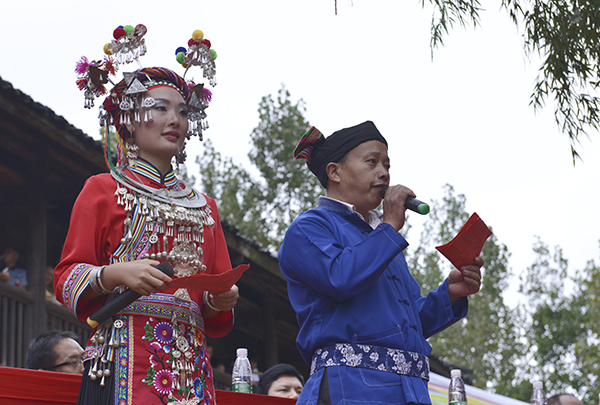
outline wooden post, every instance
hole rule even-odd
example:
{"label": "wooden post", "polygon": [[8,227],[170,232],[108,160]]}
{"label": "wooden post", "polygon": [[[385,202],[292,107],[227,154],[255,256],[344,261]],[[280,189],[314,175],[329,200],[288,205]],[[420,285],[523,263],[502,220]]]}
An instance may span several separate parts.
{"label": "wooden post", "polygon": [[266,295],[265,305],[264,309],[265,313],[266,344],[265,351],[267,368],[279,363],[277,335],[275,314],[273,309],[275,306],[274,301],[276,300],[273,292],[269,290]]}
{"label": "wooden post", "polygon": [[24,341],[25,345],[24,350],[25,352],[30,341],[39,334],[47,330],[47,316],[45,304],[45,271],[47,263],[47,195],[46,186],[47,160],[45,151],[40,148],[36,150],[37,158],[34,163],[28,181],[28,205],[29,217],[27,245],[27,266],[29,289],[33,298],[33,303],[26,315],[26,320]]}

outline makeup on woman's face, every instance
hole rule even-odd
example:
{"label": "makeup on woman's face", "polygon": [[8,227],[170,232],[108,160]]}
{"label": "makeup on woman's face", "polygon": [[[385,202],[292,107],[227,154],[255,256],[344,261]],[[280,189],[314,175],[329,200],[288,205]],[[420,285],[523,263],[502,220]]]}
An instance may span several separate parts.
{"label": "makeup on woman's face", "polygon": [[182,96],[176,89],[166,86],[159,86],[148,91],[147,96],[154,98],[155,104],[151,107],[140,110],[141,122],[133,122],[133,135],[135,142],[139,148],[139,156],[147,160],[158,168],[168,167],[172,158],[182,149],[188,129],[188,111],[187,106]]}

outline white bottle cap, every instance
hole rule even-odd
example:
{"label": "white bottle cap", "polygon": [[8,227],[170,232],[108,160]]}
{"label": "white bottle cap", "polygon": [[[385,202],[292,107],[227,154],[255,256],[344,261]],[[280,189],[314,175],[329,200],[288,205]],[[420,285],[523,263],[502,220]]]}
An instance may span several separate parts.
{"label": "white bottle cap", "polygon": [[533,389],[542,389],[543,387],[543,383],[540,381],[534,381],[533,384]]}
{"label": "white bottle cap", "polygon": [[247,357],[248,353],[248,352],[247,348],[238,348],[236,352],[237,356],[240,357]]}
{"label": "white bottle cap", "polygon": [[452,379],[454,377],[461,377],[461,370],[459,369],[455,369],[451,370],[451,375]]}

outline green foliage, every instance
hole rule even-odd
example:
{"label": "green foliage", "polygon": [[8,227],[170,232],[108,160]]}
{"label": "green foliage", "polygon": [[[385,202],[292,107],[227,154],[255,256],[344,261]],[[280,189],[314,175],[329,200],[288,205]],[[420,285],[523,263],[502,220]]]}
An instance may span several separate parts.
{"label": "green foliage", "polygon": [[[469,19],[476,27],[479,23],[479,13],[482,9],[478,0],[467,1],[463,0],[429,0],[434,7],[434,12],[432,16],[431,31],[431,36],[430,47],[433,55],[433,50],[439,46],[443,46],[443,37],[448,34],[449,30],[458,22],[463,27],[469,23]],[[421,0],[422,6],[425,6],[425,0]]]}
{"label": "green foliage", "polygon": [[[520,276],[519,291],[526,300],[512,309],[505,303],[503,294],[508,289],[511,272],[508,263],[510,252],[493,234],[485,244],[481,255],[484,260],[482,289],[479,293],[469,297],[469,313],[467,318],[429,339],[434,355],[450,364],[470,368],[473,385],[482,388],[491,388],[498,393],[527,402],[531,392],[531,381],[539,379],[544,382],[546,393],[573,392],[585,403],[594,403],[600,390],[599,385],[600,365],[597,360],[600,356],[600,338],[597,322],[600,317],[600,268],[591,260],[584,270],[572,273],[560,247],[555,248],[553,253],[539,238],[534,245],[535,261]],[[455,193],[453,186],[445,185],[445,194],[441,201],[433,201],[430,215],[423,228],[418,248],[407,256],[410,268],[425,294],[440,284],[450,269],[450,264],[432,247],[449,242],[469,218],[465,210],[466,197]]]}
{"label": "green foliage", "polygon": [[[517,360],[522,350],[517,334],[518,317],[504,304],[502,293],[507,287],[510,274],[508,263],[509,253],[505,245],[499,243],[493,234],[485,245],[481,255],[485,262],[484,271],[484,279],[480,293],[469,298],[470,311],[467,318],[429,339],[434,355],[449,363],[466,366],[474,370],[471,376],[474,385],[485,389],[489,383],[503,392],[511,386],[517,372]],[[469,217],[465,209],[466,198],[463,194],[456,195],[451,185],[445,185],[445,194],[441,202],[433,201],[430,216],[424,226],[419,245],[414,254],[410,254],[411,271],[421,285],[424,294],[436,287],[443,281],[452,266],[432,247],[449,242],[457,234]]]}
{"label": "green foliage", "polygon": [[544,381],[547,392],[574,391],[584,403],[594,402],[598,396],[598,378],[600,370],[597,360],[600,355],[600,336],[598,332],[597,321],[599,313],[598,298],[600,291],[600,270],[593,261],[589,261],[585,269],[569,276],[568,262],[563,256],[562,250],[557,246],[552,254],[548,247],[538,239],[534,245],[536,260],[523,276],[521,291],[528,298],[524,310],[529,314],[527,335],[528,351],[531,355],[528,373]]}
{"label": "green foliage", "polygon": [[[575,148],[581,135],[587,135],[587,129],[596,130],[600,128],[600,98],[596,95],[600,80],[600,6],[598,0],[502,0],[501,6],[506,10],[511,21],[523,31],[524,49],[527,55],[540,55],[543,61],[531,97],[531,103],[535,109],[542,108],[548,98],[555,100],[555,120],[560,130],[569,137],[574,162],[579,156]],[[479,23],[480,3],[476,0],[428,0],[435,7],[432,22],[431,49],[443,44],[443,37],[456,22],[465,25],[469,20],[475,25]]]}
{"label": "green foliage", "polygon": [[240,232],[258,242],[264,247],[274,252],[279,248],[286,230],[298,214],[314,206],[317,198],[323,191],[315,176],[308,170],[304,160],[299,161],[293,160],[293,152],[298,141],[310,126],[303,116],[305,109],[304,103],[301,99],[294,104],[290,98],[290,93],[282,86],[275,100],[271,95],[263,97],[259,105],[259,125],[252,131],[251,138],[253,146],[248,156],[260,176],[255,177],[243,167],[234,163],[231,158],[224,158],[214,148],[211,142],[206,142],[204,153],[196,160],[200,167],[202,191],[216,199],[221,217],[237,227]]}
{"label": "green foliage", "polygon": [[444,244],[450,241],[468,219],[468,215],[465,211],[465,205],[466,199],[464,195],[454,195],[454,188],[447,183],[444,187],[446,193],[441,202],[433,201],[431,210],[420,237],[419,245],[413,254],[409,254],[407,259],[414,276],[421,286],[422,291],[430,291],[438,286],[443,280],[442,273],[449,271],[450,267],[432,246]]}

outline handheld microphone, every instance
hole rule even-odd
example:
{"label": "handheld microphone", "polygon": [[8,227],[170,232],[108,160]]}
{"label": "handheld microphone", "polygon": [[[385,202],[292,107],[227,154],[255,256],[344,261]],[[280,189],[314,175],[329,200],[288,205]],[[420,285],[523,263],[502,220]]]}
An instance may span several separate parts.
{"label": "handheld microphone", "polygon": [[[429,205],[413,197],[408,196],[405,201],[405,207],[410,210],[420,214],[425,215],[429,213],[430,209]],[[381,190],[380,194],[383,200],[384,199],[388,186],[384,186]]]}
{"label": "handheld microphone", "polygon": [[[106,303],[100,308],[87,318],[87,323],[93,328],[94,328],[101,324],[138,299],[141,295],[133,290],[127,289],[112,300]],[[170,277],[174,276],[174,271],[171,264],[168,262],[163,262],[154,267]]]}

